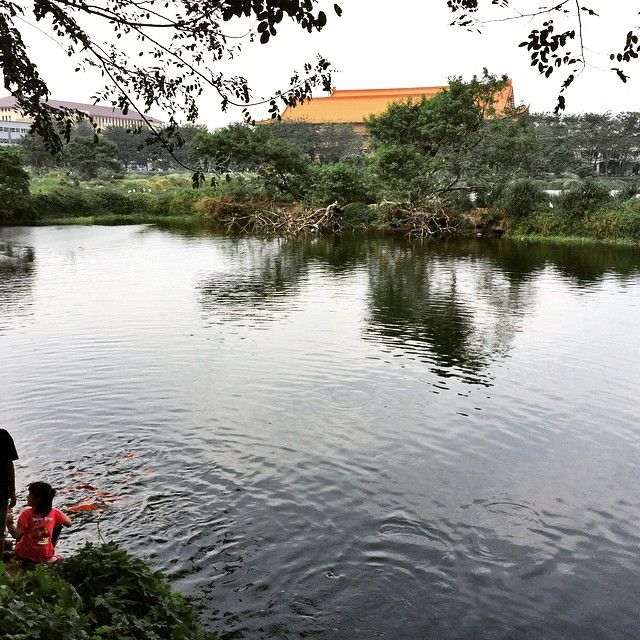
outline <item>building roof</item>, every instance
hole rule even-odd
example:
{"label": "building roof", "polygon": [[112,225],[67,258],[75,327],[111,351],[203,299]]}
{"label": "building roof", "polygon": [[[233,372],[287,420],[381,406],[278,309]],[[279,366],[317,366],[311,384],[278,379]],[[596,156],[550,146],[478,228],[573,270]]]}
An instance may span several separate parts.
{"label": "building roof", "polygon": [[[141,116],[132,108],[126,115],[119,109],[111,106],[97,105],[60,100],[51,98],[46,102],[53,107],[72,109],[84,112],[90,116],[108,118],[120,118],[142,123],[144,122]],[[0,108],[5,107],[17,107],[17,101],[15,97],[7,96],[0,99]],[[161,120],[148,116],[146,116],[151,123],[160,124]]]}
{"label": "building roof", "polygon": [[[411,99],[418,101],[424,96],[428,99],[443,91],[447,90],[449,86],[380,89],[344,90],[333,90],[330,96],[314,98],[292,108],[287,106],[282,113],[282,120],[316,123],[363,123],[366,117],[383,113],[391,103]],[[507,85],[496,97],[495,109],[499,113],[503,112],[509,107],[514,106],[513,87],[510,79]]]}

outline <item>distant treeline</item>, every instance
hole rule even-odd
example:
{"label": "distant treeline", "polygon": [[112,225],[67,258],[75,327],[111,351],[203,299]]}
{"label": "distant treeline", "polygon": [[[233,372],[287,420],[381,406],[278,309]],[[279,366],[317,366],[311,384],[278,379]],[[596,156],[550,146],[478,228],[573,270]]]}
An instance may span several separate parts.
{"label": "distant treeline", "polygon": [[[530,115],[517,110],[497,112],[493,101],[509,80],[485,73],[469,82],[452,78],[448,90],[426,100],[392,103],[384,113],[367,119],[363,128],[349,125],[320,125],[275,122],[253,127],[237,123],[211,132],[200,126],[183,129],[184,144],[170,151],[144,142],[146,137],[110,127],[96,139],[91,130],[78,127],[61,155],[53,158],[32,135],[22,142],[20,151],[0,149],[0,219],[6,221],[43,221],[91,215],[140,216],[199,215],[205,220],[239,232],[291,233],[300,228],[331,230],[348,226],[392,230],[412,235],[438,235],[460,231],[583,236],[640,240],[639,182],[630,178],[640,169],[636,159],[636,139],[640,134],[640,114],[565,116]],[[149,167],[182,168],[176,182],[145,172],[135,185],[125,171],[146,162]],[[553,186],[563,192],[553,199],[542,190]]]}
{"label": "distant treeline", "polygon": [[[536,162],[531,165],[529,177],[550,178],[570,173],[583,177],[595,174],[612,177],[626,177],[640,175],[640,112],[571,115],[527,114],[520,116],[531,128],[539,144]],[[18,143],[25,164],[38,172],[59,168],[67,168],[80,179],[108,177],[130,171],[182,171],[185,167],[211,170],[210,159],[201,152],[203,138],[210,133],[204,125],[180,128],[181,145],[176,145],[170,152],[143,132],[135,133],[119,127],[108,127],[101,132],[96,144],[90,126],[83,124],[74,129],[71,142],[60,156],[52,157],[39,137],[28,135]],[[265,123],[272,137],[292,143],[311,159],[320,163],[333,163],[345,160],[364,159],[371,154],[372,141],[364,126],[332,123],[319,124],[283,121]]]}
{"label": "distant treeline", "polygon": [[624,112],[617,114],[607,113],[603,114],[593,113],[557,116],[546,114],[533,114],[528,116],[538,137],[543,144],[539,165],[536,172],[540,175],[560,175],[566,172],[570,172],[587,175],[595,171],[599,175],[617,177],[637,175],[640,173],[640,112]]}

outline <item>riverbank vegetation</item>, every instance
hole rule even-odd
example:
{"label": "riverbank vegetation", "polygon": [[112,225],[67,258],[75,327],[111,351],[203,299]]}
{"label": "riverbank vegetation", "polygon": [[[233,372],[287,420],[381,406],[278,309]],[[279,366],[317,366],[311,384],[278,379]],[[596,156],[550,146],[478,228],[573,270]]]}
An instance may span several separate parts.
{"label": "riverbank vegetation", "polygon": [[[640,204],[634,172],[640,170],[626,144],[640,129],[640,114],[564,117],[530,115],[519,109],[498,113],[495,100],[508,81],[486,73],[468,82],[453,78],[449,90],[429,99],[392,104],[387,111],[366,121],[366,135],[347,125],[312,125],[308,123],[274,122],[253,127],[236,124],[209,133],[204,127],[186,127],[186,144],[171,155],[166,149],[135,145],[135,134],[109,129],[97,143],[81,125],[63,152],[52,158],[37,138],[26,137],[18,150],[0,149],[0,221],[7,223],[137,223],[189,217],[227,232],[290,235],[301,233],[338,232],[347,229],[371,229],[396,232],[412,236],[435,236],[452,234],[589,237],[599,239],[640,241]],[[193,174],[166,170],[187,163],[197,167]],[[163,171],[132,171],[143,165]]]}
{"label": "riverbank vegetation", "polygon": [[11,578],[0,568],[0,626],[5,637],[23,640],[39,640],[58,638],[73,640],[99,640],[118,639],[139,640],[215,640],[215,635],[206,631],[199,625],[196,614],[180,595],[172,591],[165,577],[151,569],[147,563],[131,556],[113,544],[95,546],[88,544],[80,551],[52,567],[41,566]]}

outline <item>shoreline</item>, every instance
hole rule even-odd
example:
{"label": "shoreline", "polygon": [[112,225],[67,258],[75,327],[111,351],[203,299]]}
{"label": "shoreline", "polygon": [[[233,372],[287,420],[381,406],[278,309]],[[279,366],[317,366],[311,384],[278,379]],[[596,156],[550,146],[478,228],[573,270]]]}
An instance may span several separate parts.
{"label": "shoreline", "polygon": [[[22,222],[7,222],[0,224],[0,228],[21,227],[70,226],[122,226],[148,224],[161,227],[164,225],[191,228],[197,227],[206,230],[219,231],[225,235],[236,235],[225,230],[221,224],[217,229],[216,225],[203,221],[199,214],[172,215],[163,216],[147,214],[91,214],[74,216],[58,217]],[[454,232],[446,235],[426,237],[408,237],[407,234],[392,228],[386,229],[369,225],[361,225],[345,226],[343,232],[360,232],[365,234],[403,236],[415,241],[427,239],[442,240],[453,238],[476,238],[480,240],[498,240],[502,239],[528,243],[570,244],[577,245],[606,245],[640,249],[640,241],[630,237],[622,237],[600,238],[592,236],[574,235],[548,235],[533,233],[523,234],[519,233],[497,236],[490,233],[478,235],[470,231]],[[261,237],[266,235],[248,232],[241,235]],[[320,235],[340,235],[340,232],[326,232]],[[278,234],[265,234],[271,237],[279,237]]]}

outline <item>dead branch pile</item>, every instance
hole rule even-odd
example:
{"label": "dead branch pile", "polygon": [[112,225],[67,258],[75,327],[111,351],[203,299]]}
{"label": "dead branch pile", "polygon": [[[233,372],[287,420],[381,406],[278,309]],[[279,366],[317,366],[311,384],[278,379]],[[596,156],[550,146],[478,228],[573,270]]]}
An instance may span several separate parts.
{"label": "dead branch pile", "polygon": [[316,210],[309,210],[298,204],[291,205],[250,201],[243,202],[208,198],[197,203],[199,210],[204,221],[223,227],[226,232],[239,234],[250,233],[262,235],[292,236],[308,234],[336,233],[341,231],[342,210],[336,203]]}
{"label": "dead branch pile", "polygon": [[457,229],[457,223],[445,210],[440,201],[433,201],[423,208],[418,208],[407,203],[384,202],[377,206],[379,210],[378,217],[386,222],[389,228],[404,232],[409,237],[432,237],[455,233]]}

